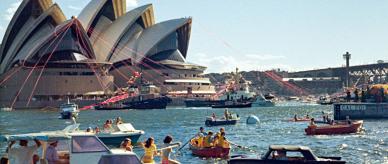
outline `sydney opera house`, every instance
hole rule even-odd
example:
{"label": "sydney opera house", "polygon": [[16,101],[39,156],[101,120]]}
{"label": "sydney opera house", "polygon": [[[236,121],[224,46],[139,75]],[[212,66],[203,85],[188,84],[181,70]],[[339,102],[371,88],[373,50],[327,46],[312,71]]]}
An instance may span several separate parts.
{"label": "sydney opera house", "polygon": [[186,18],[174,19],[158,23],[155,22],[152,4],[139,7],[127,12],[125,0],[92,0],[81,12],[78,17],[67,18],[57,4],[53,4],[52,0],[23,0],[9,24],[0,46],[0,107],[27,108],[38,108],[50,106],[56,106],[69,98],[81,105],[87,105],[113,95],[118,88],[126,87],[135,73],[141,72],[143,78],[161,87],[162,92],[172,95],[186,94],[190,93],[206,95],[214,93],[214,89],[208,78],[203,78],[202,74],[206,67],[186,62],[190,37],[192,18]]}

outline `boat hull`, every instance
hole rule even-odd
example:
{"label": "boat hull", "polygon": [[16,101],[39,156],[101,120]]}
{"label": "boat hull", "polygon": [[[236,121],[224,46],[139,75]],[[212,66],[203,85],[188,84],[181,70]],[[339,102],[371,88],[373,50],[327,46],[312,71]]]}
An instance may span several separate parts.
{"label": "boat hull", "polygon": [[338,161],[334,160],[326,161],[314,161],[306,160],[302,161],[298,160],[268,160],[249,158],[238,158],[236,159],[230,159],[228,162],[228,164],[302,164],[300,163],[305,164],[344,164],[347,162],[343,161]]}
{"label": "boat hull", "polygon": [[60,113],[61,117],[59,118],[64,119],[71,119],[72,117],[77,118],[78,116],[78,112],[62,112]]}
{"label": "boat hull", "polygon": [[214,105],[220,105],[224,104],[225,101],[221,100],[186,100],[185,103],[186,107],[212,107]]}
{"label": "boat hull", "polygon": [[97,135],[98,138],[107,145],[120,145],[122,141],[123,141],[127,138],[130,138],[132,143],[133,144],[137,143],[139,139],[142,134],[140,133],[136,134],[126,134],[115,136],[101,135]]}
{"label": "boat hull", "polygon": [[328,125],[315,127],[309,126],[309,127],[305,129],[306,134],[309,135],[324,135],[343,134],[357,133],[361,130],[363,122],[363,121],[359,120],[361,121],[354,121],[350,124],[345,123],[341,123],[334,125]]}
{"label": "boat hull", "polygon": [[218,105],[213,105],[212,108],[248,108],[252,106],[252,103],[248,102],[249,103],[241,103],[226,105],[228,104]]}
{"label": "boat hull", "polygon": [[230,148],[222,148],[218,147],[208,148],[199,148],[194,146],[190,144],[190,150],[191,150],[193,155],[201,157],[210,158],[228,158],[230,153]]}
{"label": "boat hull", "polygon": [[93,108],[96,110],[123,110],[130,109],[130,107],[124,106],[120,107],[116,107],[102,106],[97,106]]}
{"label": "boat hull", "polygon": [[171,103],[171,99],[165,96],[164,97],[160,97],[156,98],[148,99],[140,101],[136,101],[126,102],[122,104],[129,106],[127,107],[130,109],[166,109],[167,106],[170,101]]}
{"label": "boat hull", "polygon": [[213,126],[228,125],[233,125],[237,124],[237,123],[239,119],[222,120],[211,120],[207,119],[205,122],[205,125],[208,126]]}

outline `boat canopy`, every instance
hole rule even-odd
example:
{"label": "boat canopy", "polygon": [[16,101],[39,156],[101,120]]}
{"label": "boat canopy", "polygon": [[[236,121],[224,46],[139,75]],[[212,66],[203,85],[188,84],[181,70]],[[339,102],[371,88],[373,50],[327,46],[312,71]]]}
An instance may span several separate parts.
{"label": "boat canopy", "polygon": [[51,131],[53,132],[48,132],[32,133],[22,134],[10,135],[6,135],[0,136],[0,141],[3,142],[8,142],[22,140],[35,140],[35,139],[43,141],[50,141],[61,140],[65,140],[70,139],[70,136],[68,135],[63,131]]}

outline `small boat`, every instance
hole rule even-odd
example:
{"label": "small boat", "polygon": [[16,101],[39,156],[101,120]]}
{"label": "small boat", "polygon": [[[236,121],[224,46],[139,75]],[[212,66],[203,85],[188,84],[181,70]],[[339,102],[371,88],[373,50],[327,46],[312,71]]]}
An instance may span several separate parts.
{"label": "small boat", "polygon": [[316,126],[311,126],[311,125],[306,128],[305,131],[307,135],[325,135],[340,134],[344,134],[357,133],[361,130],[363,123],[363,121],[361,120],[356,120],[358,121],[342,122],[338,122],[333,125]]}
{"label": "small boat", "polygon": [[61,105],[60,106],[60,115],[62,119],[71,119],[72,117],[77,118],[79,113],[78,105],[74,103],[70,103],[69,99],[68,98],[68,102]]}
{"label": "small boat", "polygon": [[[342,161],[340,157],[334,157],[316,156],[309,147],[304,146],[286,145],[269,145],[269,149],[265,155],[261,158],[250,158],[240,157],[232,158],[228,160],[228,164],[258,164],[262,163],[269,164],[296,164],[302,163],[325,164],[343,164],[347,161]],[[292,156],[296,154],[301,156]]]}
{"label": "small boat", "polygon": [[0,110],[1,111],[5,112],[9,112],[13,110],[12,108],[8,107],[1,107]]}
{"label": "small boat", "polygon": [[205,121],[205,125],[208,126],[212,126],[229,125],[233,125],[237,124],[237,123],[240,119],[238,115],[233,115],[231,119],[215,119],[211,117],[207,117]]}
{"label": "small boat", "polygon": [[[96,134],[96,135],[104,144],[109,145],[113,145],[117,146],[118,145],[127,138],[130,138],[133,144],[138,142],[139,137],[144,134],[144,130],[137,130],[129,123],[123,123],[113,127],[112,130],[102,130],[101,132],[97,133]],[[95,132],[86,132],[86,130],[77,130],[70,133],[69,132],[70,135],[85,134],[95,134]],[[75,129],[78,129],[79,124],[72,125],[78,127]]]}
{"label": "small boat", "polygon": [[230,150],[230,148],[213,147],[209,148],[201,148],[197,147],[190,142],[189,147],[192,152],[193,155],[201,157],[210,158],[229,158]]}
{"label": "small boat", "polygon": [[228,101],[224,102],[224,104],[217,105],[213,105],[212,108],[248,108],[252,106],[252,103],[250,102],[239,102],[231,101]]}
{"label": "small boat", "polygon": [[252,104],[253,107],[271,107],[275,106],[275,103],[271,100],[267,99],[261,95],[260,95],[258,96],[257,96],[255,101]]}
{"label": "small boat", "polygon": [[294,119],[289,119],[289,121],[294,122],[307,122],[311,121],[311,118],[297,118],[296,120]]}
{"label": "small boat", "polygon": [[318,104],[323,105],[330,105],[334,103],[330,98],[329,96],[320,96],[318,101],[317,102]]}

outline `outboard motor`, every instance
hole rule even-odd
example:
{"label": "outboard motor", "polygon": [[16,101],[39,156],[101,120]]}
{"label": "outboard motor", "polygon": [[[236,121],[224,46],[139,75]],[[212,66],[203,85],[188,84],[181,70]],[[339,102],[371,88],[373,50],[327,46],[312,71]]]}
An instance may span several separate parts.
{"label": "outboard motor", "polygon": [[247,124],[255,124],[260,123],[260,121],[258,117],[254,115],[251,115],[247,118],[246,123]]}

